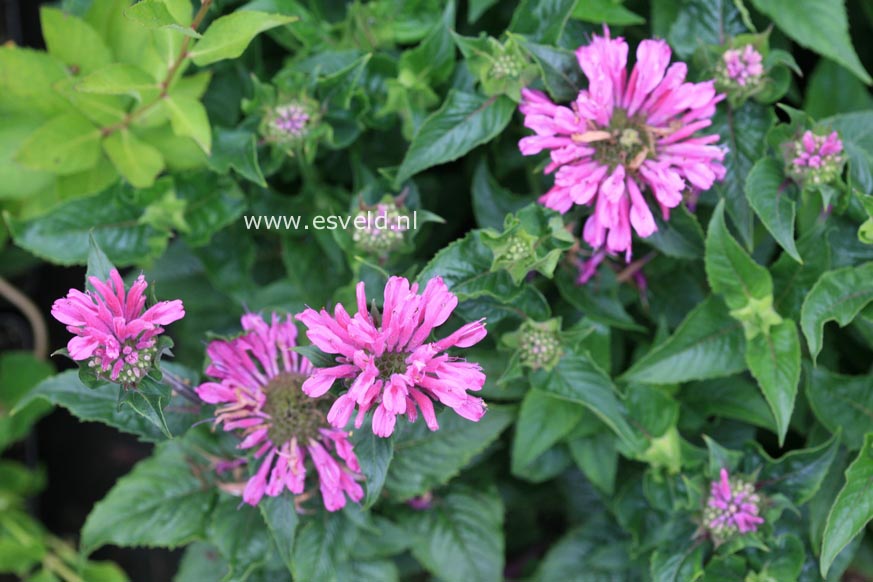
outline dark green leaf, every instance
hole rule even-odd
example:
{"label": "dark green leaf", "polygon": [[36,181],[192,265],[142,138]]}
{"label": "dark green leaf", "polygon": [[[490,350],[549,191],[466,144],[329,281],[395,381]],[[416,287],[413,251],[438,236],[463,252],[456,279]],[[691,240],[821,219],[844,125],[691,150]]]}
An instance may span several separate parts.
{"label": "dark green leaf", "polygon": [[208,162],[210,168],[219,173],[226,174],[232,168],[246,179],[262,187],[266,187],[267,185],[259,165],[258,160],[256,143],[257,139],[254,133],[241,129],[230,129],[215,127],[213,135],[213,150]]}
{"label": "dark green leaf", "polygon": [[512,21],[509,27],[509,31],[524,35],[534,42],[546,45],[555,45],[560,38],[578,0],[522,0],[514,12]]}
{"label": "dark green leaf", "polygon": [[818,420],[832,433],[842,430],[843,442],[852,450],[857,450],[862,446],[864,438],[873,425],[873,393],[870,389],[870,378],[866,376],[851,376],[834,373],[821,366],[815,367],[808,366],[805,370],[805,391],[811,408]]}
{"label": "dark green leaf", "polygon": [[366,493],[363,503],[365,508],[371,507],[378,500],[385,482],[394,452],[394,440],[378,437],[369,430],[359,430],[354,433],[352,440],[355,452],[361,467],[361,471],[365,478],[365,487]]}
{"label": "dark green leaf", "polygon": [[514,471],[521,470],[554,445],[570,432],[585,412],[583,406],[572,403],[543,391],[533,388],[527,392],[522,402],[513,440],[512,457],[512,466]]}
{"label": "dark green leaf", "polygon": [[293,552],[296,533],[299,521],[294,501],[294,496],[287,491],[281,495],[274,497],[264,497],[258,506],[270,532],[278,552],[290,572],[293,568]]}
{"label": "dark green leaf", "polygon": [[801,352],[799,336],[796,325],[793,321],[787,319],[770,328],[769,334],[760,334],[749,340],[746,346],[745,358],[750,371],[757,381],[773,413],[781,447],[789,425],[800,378]]}
{"label": "dark green leaf", "polygon": [[782,163],[772,158],[764,158],[756,163],[748,175],[745,186],[746,196],[751,206],[769,232],[784,250],[798,262],[803,262],[794,242],[795,204],[786,191],[787,184],[782,169]]}

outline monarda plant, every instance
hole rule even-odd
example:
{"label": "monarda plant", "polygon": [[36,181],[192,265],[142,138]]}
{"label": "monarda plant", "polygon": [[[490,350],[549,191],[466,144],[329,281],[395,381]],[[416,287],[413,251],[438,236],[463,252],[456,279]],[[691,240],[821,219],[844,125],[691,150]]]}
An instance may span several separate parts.
{"label": "monarda plant", "polygon": [[[865,0],[360,0],[66,0],[40,9],[42,37],[5,42],[0,49],[0,308],[0,403],[0,571],[33,582],[218,581],[322,582],[443,580],[448,582],[759,581],[873,580],[873,367],[873,78],[873,11]],[[111,464],[75,429],[50,438],[64,414],[115,429],[105,441],[139,439],[145,451],[109,489],[96,491],[69,535],[42,502],[91,487],[85,472],[57,466],[51,443],[91,467]],[[147,548],[163,573],[142,570],[128,548]],[[24,332],[7,333],[12,316]]]}

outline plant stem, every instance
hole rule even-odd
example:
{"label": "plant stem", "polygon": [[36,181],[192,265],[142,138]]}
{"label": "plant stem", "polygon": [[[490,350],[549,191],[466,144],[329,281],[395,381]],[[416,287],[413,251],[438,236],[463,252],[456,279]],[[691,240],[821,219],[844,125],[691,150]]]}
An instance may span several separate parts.
{"label": "plant stem", "polygon": [[25,295],[3,277],[0,277],[0,296],[6,299],[22,313],[28,321],[33,333],[33,352],[36,358],[42,360],[46,359],[48,352],[48,336],[46,323],[37,306]]}
{"label": "plant stem", "polygon": [[[104,138],[115,132],[128,128],[132,122],[157,105],[163,99],[167,97],[169,88],[188,55],[188,50],[191,40],[191,36],[185,36],[176,59],[171,64],[164,78],[160,83],[161,92],[154,100],[127,114],[121,122],[102,128],[101,132]],[[196,31],[204,19],[213,0],[202,0],[200,8],[192,20],[191,29]]]}

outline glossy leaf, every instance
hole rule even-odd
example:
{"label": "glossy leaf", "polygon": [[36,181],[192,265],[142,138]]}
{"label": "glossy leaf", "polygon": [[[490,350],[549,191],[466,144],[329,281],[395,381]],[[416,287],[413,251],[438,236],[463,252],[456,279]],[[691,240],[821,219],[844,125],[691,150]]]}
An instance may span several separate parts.
{"label": "glossy leaf", "polygon": [[298,19],[296,17],[252,11],[239,11],[220,17],[211,23],[189,54],[194,63],[199,66],[203,66],[226,59],[233,59],[241,55],[255,36],[264,31],[293,22]]}

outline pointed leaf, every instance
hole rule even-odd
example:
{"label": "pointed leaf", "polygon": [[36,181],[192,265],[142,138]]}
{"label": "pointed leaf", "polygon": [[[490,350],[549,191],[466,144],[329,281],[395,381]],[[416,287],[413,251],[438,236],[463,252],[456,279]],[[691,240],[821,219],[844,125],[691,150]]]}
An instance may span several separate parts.
{"label": "pointed leaf", "polygon": [[103,149],[119,173],[133,186],[139,188],[146,188],[153,185],[157,176],[164,168],[164,159],[160,151],[135,137],[130,131],[123,129],[111,134],[103,140]]}
{"label": "pointed leaf", "polygon": [[296,21],[297,17],[253,11],[239,11],[220,17],[211,23],[189,54],[194,63],[199,66],[204,66],[221,60],[238,58],[243,53],[255,36],[264,31]]}
{"label": "pointed leaf", "polygon": [[785,190],[787,186],[783,173],[781,162],[771,158],[765,158],[755,164],[747,177],[745,187],[746,196],[751,206],[769,232],[784,250],[798,262],[803,262],[794,242],[795,212],[795,202],[790,198]]}
{"label": "pointed leaf", "polygon": [[184,137],[191,137],[208,156],[212,146],[212,137],[210,123],[204,106],[199,100],[189,97],[171,94],[162,101],[169,112],[172,127],[175,134]]}
{"label": "pointed leaf", "polygon": [[770,334],[760,334],[749,340],[746,346],[745,357],[750,371],[757,381],[773,413],[776,423],[780,446],[784,441],[794,406],[798,383],[800,379],[801,353],[799,336],[796,325],[792,320],[785,319],[780,323],[770,328]]}
{"label": "pointed leaf", "polygon": [[100,143],[101,131],[85,117],[77,113],[69,113],[51,119],[34,132],[23,144],[17,154],[16,160],[29,168],[46,171],[61,175],[68,175],[87,170],[97,165],[100,155]]}

